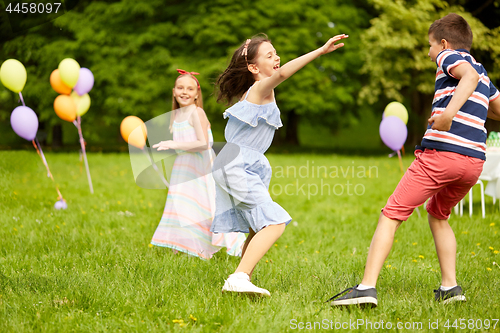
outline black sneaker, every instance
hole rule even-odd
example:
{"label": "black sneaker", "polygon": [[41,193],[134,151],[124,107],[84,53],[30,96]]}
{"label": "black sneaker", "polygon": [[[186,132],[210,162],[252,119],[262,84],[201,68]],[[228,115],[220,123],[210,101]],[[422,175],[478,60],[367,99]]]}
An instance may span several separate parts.
{"label": "black sneaker", "polygon": [[452,303],[455,302],[466,301],[466,297],[463,294],[462,288],[459,286],[457,286],[449,290],[445,291],[440,288],[436,290],[434,290],[435,296],[435,300],[443,303],[444,304]]}
{"label": "black sneaker", "polygon": [[[377,300],[377,295],[376,288],[372,288],[364,290],[357,290],[358,284],[355,287],[349,288],[334,296],[326,301],[334,300],[331,302],[331,306],[341,306],[354,305],[358,304],[362,306],[367,306],[376,307],[378,303]],[[348,291],[348,293],[341,297],[335,298],[343,294]]]}

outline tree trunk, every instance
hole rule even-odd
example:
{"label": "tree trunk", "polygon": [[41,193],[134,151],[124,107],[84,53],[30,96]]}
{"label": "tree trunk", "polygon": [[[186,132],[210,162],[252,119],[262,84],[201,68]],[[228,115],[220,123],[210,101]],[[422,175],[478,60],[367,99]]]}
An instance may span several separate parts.
{"label": "tree trunk", "polygon": [[499,132],[500,130],[500,121],[498,121],[491,119],[488,118],[485,124],[485,127],[488,133],[488,134],[492,131]]}
{"label": "tree trunk", "polygon": [[57,124],[52,127],[52,148],[58,148],[62,147],[63,144],[62,139],[62,128],[61,124]]}
{"label": "tree trunk", "polygon": [[298,132],[298,126],[300,118],[300,114],[299,116],[295,111],[296,110],[290,110],[287,114],[287,120],[285,128],[286,128],[285,141],[286,145],[299,145]]}
{"label": "tree trunk", "polygon": [[42,146],[46,146],[47,140],[47,132],[46,128],[47,123],[44,121],[40,121],[39,123],[38,130],[36,136],[39,142]]}
{"label": "tree trunk", "polygon": [[408,138],[405,145],[413,151],[414,146],[420,144],[423,136],[427,127],[427,121],[430,116],[432,105],[433,95],[428,94],[424,94],[415,90],[412,94],[411,105],[412,111],[409,118],[408,134]]}

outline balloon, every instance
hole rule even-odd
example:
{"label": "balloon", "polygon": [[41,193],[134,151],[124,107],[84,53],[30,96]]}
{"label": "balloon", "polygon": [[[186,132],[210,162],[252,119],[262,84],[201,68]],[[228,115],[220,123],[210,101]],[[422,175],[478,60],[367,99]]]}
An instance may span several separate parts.
{"label": "balloon", "polygon": [[78,81],[79,77],[80,69],[80,65],[75,60],[70,58],[66,58],[60,62],[58,67],[61,79],[65,84],[71,88],[75,86]]}
{"label": "balloon", "polygon": [[73,122],[76,118],[76,106],[73,100],[70,96],[64,95],[60,95],[58,96],[57,96],[54,102],[54,109],[57,115],[62,119],[66,121]]}
{"label": "balloon", "polygon": [[58,210],[63,209],[67,209],[67,203],[62,199],[60,200],[59,200],[54,204],[54,208]]}
{"label": "balloon", "polygon": [[120,131],[122,136],[129,144],[141,149],[143,148],[146,142],[147,134],[147,130],[145,125],[143,121],[139,118],[135,116],[127,116],[122,122],[120,127]]}
{"label": "balloon", "polygon": [[394,101],[396,102],[392,102],[387,105],[384,111],[384,115],[385,117],[390,116],[396,116],[402,120],[405,125],[407,124],[408,120],[408,114],[407,110],[404,105],[399,102]]}
{"label": "balloon", "polygon": [[60,94],[70,95],[72,89],[68,86],[62,81],[60,76],[59,69],[56,69],[51,73],[50,78],[50,83],[53,89]]}
{"label": "balloon", "polygon": [[33,141],[37,133],[39,123],[37,116],[33,110],[28,107],[24,106],[17,106],[13,111],[10,118],[11,125],[15,133],[21,137],[29,141]]}
{"label": "balloon", "polygon": [[394,151],[400,150],[404,144],[407,138],[407,130],[406,126],[401,119],[395,116],[387,116],[380,122],[379,132],[382,140],[388,147]]}
{"label": "balloon", "polygon": [[72,99],[76,107],[76,114],[79,116],[83,116],[88,110],[90,106],[91,102],[90,96],[87,94],[82,95],[84,96],[79,96],[77,92],[73,91],[70,96]]}
{"label": "balloon", "polygon": [[80,68],[79,76],[78,81],[76,84],[73,89],[81,96],[87,94],[92,89],[94,82],[94,77],[92,73],[89,69],[85,68]]}
{"label": "balloon", "polygon": [[27,73],[25,68],[22,63],[15,59],[9,59],[4,61],[0,69],[0,79],[3,85],[10,90],[16,93],[22,92],[27,79]]}

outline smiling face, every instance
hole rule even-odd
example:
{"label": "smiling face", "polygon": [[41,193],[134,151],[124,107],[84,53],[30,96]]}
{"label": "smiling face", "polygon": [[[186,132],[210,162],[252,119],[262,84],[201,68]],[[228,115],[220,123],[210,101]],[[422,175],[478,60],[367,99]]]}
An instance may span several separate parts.
{"label": "smiling face", "polygon": [[184,107],[195,103],[195,101],[198,97],[198,87],[197,83],[193,78],[188,75],[180,76],[176,81],[175,86],[173,89],[173,94],[180,107]]}
{"label": "smiling face", "polygon": [[280,65],[280,58],[277,53],[272,44],[268,42],[262,42],[259,47],[257,56],[255,59],[255,64],[250,64],[249,68],[252,73],[257,75],[259,79],[268,77],[272,76],[274,72],[278,70]]}
{"label": "smiling face", "polygon": [[434,63],[435,62],[436,62],[437,55],[443,50],[445,49],[442,44],[441,42],[435,40],[432,34],[430,34],[429,37],[429,51],[428,55]]}

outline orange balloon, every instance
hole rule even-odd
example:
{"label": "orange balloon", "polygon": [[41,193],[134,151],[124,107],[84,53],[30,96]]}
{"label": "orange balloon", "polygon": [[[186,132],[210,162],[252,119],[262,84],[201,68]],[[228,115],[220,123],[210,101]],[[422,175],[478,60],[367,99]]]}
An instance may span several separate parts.
{"label": "orange balloon", "polygon": [[72,89],[63,82],[61,78],[59,73],[59,69],[56,69],[51,73],[50,78],[50,83],[53,89],[60,94],[63,94],[68,95],[71,93]]}
{"label": "orange balloon", "polygon": [[54,102],[54,109],[57,115],[62,119],[66,121],[73,122],[76,118],[76,106],[73,100],[70,96],[64,95],[60,95],[58,96],[57,96]]}
{"label": "orange balloon", "polygon": [[122,122],[120,127],[120,131],[122,136],[125,141],[134,146],[138,148],[142,149],[146,143],[147,133],[147,129],[143,121],[139,118],[135,116],[127,116]]}

